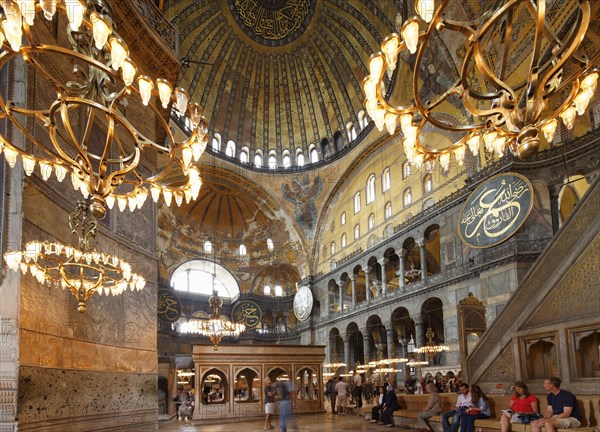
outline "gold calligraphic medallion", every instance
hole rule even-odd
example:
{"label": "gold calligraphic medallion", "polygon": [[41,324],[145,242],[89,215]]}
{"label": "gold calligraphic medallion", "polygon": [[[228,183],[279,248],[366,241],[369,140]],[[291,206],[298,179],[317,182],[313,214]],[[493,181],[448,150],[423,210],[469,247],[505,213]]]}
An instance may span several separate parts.
{"label": "gold calligraphic medallion", "polygon": [[494,246],[508,239],[520,228],[527,218],[533,205],[533,187],[527,178],[517,173],[504,173],[492,177],[476,188],[465,202],[460,214],[458,226],[459,234],[463,242],[475,248],[484,248]]}
{"label": "gold calligraphic medallion", "polygon": [[299,321],[304,321],[309,318],[312,310],[313,304],[313,296],[311,291],[308,287],[304,286],[298,289],[295,295],[293,302],[293,307],[294,313]]}
{"label": "gold calligraphic medallion", "polygon": [[246,327],[246,329],[252,329],[257,328],[260,324],[262,320],[262,311],[259,305],[252,301],[246,300],[237,303],[234,307],[232,313],[232,318],[233,322],[238,323],[243,323]]}
{"label": "gold calligraphic medallion", "polygon": [[280,46],[291,42],[301,35],[307,27],[314,13],[316,5],[316,0],[228,0],[229,8],[235,20],[245,34],[258,43],[269,46]]}
{"label": "gold calligraphic medallion", "polygon": [[158,289],[158,295],[157,314],[160,321],[167,323],[172,323],[178,320],[181,314],[181,303],[179,299],[173,291],[166,289]]}

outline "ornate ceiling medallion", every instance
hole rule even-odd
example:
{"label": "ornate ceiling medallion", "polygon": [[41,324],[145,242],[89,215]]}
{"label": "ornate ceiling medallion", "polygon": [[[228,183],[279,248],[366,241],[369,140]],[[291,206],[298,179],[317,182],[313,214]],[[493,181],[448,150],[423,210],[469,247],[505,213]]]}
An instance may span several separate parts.
{"label": "ornate ceiling medallion", "polygon": [[317,0],[228,0],[230,10],[234,18],[244,33],[257,43],[271,47],[285,45],[293,41],[303,34],[312,18],[316,8]]}

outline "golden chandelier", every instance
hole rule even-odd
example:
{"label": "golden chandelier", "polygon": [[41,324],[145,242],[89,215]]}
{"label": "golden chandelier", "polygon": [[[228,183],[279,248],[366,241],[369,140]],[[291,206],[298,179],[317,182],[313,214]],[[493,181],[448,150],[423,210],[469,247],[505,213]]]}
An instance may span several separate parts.
{"label": "golden chandelier", "polygon": [[244,323],[235,323],[220,315],[219,310],[223,303],[222,299],[218,295],[215,290],[209,300],[209,305],[212,310],[212,314],[208,320],[204,319],[193,318],[180,324],[179,330],[184,333],[192,333],[207,336],[213,344],[215,351],[218,350],[218,346],[223,337],[236,337],[246,330]]}
{"label": "golden chandelier", "polygon": [[[30,176],[38,165],[41,178],[47,181],[53,172],[60,183],[69,172],[73,187],[90,200],[90,211],[97,218],[105,217],[105,206],[112,208],[116,202],[120,210],[141,208],[150,193],[155,202],[162,196],[168,206],[173,200],[179,205],[197,198],[201,185],[199,170],[191,163],[199,159],[208,141],[207,131],[208,125],[200,105],[189,102],[189,93],[160,77],[152,78],[142,73],[130,55],[127,45],[114,30],[110,7],[104,0],[1,0],[3,12],[0,22],[0,68],[4,68],[14,59],[20,57],[26,62],[43,88],[41,93],[51,94],[52,102],[39,108],[41,97],[33,102],[34,107],[22,106],[0,96],[0,119],[6,119],[25,136],[25,144],[19,146],[0,134],[0,146],[9,165],[13,168],[20,155],[25,173]],[[172,108],[191,126],[192,134],[182,142],[176,141],[167,122]],[[48,27],[40,24],[44,19],[57,22],[57,28],[63,30],[55,37],[48,35]],[[141,165],[142,160],[150,160],[161,167],[157,173]],[[160,142],[151,140],[147,135],[154,132],[154,118],[158,123]],[[173,186],[174,178],[184,179]]]}
{"label": "golden chandelier", "polygon": [[[467,150],[477,157],[482,140],[487,152],[501,157],[508,151],[522,159],[530,158],[540,149],[542,133],[548,143],[552,143],[560,118],[568,130],[572,128],[576,116],[585,112],[597,86],[598,76],[597,67],[598,53],[591,60],[578,51],[590,23],[590,0],[569,1],[561,8],[568,8],[569,23],[548,17],[548,0],[508,0],[501,2],[478,2],[479,8],[496,7],[482,12],[474,21],[462,22],[449,18],[454,13],[450,0],[419,0],[414,2],[417,14],[403,23],[400,35],[392,33],[381,43],[381,51],[371,56],[369,63],[370,73],[363,82],[366,110],[381,132],[384,128],[393,135],[399,121],[403,136],[403,148],[408,161],[417,166],[431,169],[437,159],[443,171],[448,171],[452,155],[461,167]],[[422,89],[431,90],[423,83],[420,71],[426,66],[423,62],[426,51],[436,53],[435,44],[443,40],[458,40],[464,39],[464,58],[459,66],[457,81],[427,100],[423,100]],[[400,54],[407,59],[406,51],[415,54],[411,88],[404,105],[397,105],[385,99],[383,85],[384,74],[395,71]],[[432,148],[421,137],[424,126],[445,130],[459,137],[453,144],[443,148]],[[459,112],[459,118],[449,121],[447,115],[449,109]],[[522,63],[515,66],[510,61],[524,56]],[[525,45],[531,52],[522,52]]]}
{"label": "golden chandelier", "polygon": [[449,350],[449,347],[442,345],[436,345],[433,339],[435,335],[431,327],[427,329],[429,330],[425,333],[428,340],[424,346],[415,349],[415,352],[426,355],[431,361],[437,355],[441,353]]}
{"label": "golden chandelier", "polygon": [[142,276],[132,272],[131,266],[125,261],[115,256],[104,253],[92,247],[92,241],[96,239],[97,229],[97,221],[91,212],[90,207],[87,203],[79,202],[75,211],[69,215],[69,226],[73,234],[77,235],[79,243],[75,246],[67,245],[57,242],[48,242],[32,241],[27,243],[24,251],[9,251],[5,253],[4,258],[9,268],[15,271],[21,271],[24,275],[29,271],[39,283],[67,289],[77,298],[79,313],[85,313],[87,309],[86,302],[96,291],[100,295],[120,295],[127,289],[134,291],[143,289],[146,282]]}

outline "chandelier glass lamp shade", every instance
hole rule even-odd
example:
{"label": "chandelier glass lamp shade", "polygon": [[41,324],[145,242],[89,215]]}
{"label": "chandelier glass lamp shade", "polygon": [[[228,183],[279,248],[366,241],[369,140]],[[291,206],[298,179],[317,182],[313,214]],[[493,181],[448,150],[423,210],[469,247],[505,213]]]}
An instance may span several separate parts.
{"label": "chandelier glass lamp shade", "polygon": [[209,338],[213,344],[215,351],[218,350],[218,346],[223,337],[238,337],[241,333],[245,331],[245,325],[241,323],[235,323],[220,315],[219,310],[224,302],[215,290],[209,300],[209,306],[212,310],[212,314],[208,320],[194,318],[182,323],[179,330],[184,333],[200,334]]}
{"label": "chandelier glass lamp shade", "polygon": [[144,288],[146,282],[143,277],[133,272],[130,264],[116,256],[104,253],[94,248],[92,242],[96,239],[97,229],[97,221],[91,212],[90,207],[87,203],[80,202],[76,210],[69,215],[69,224],[72,233],[78,236],[78,242],[76,246],[63,244],[58,242],[49,242],[31,241],[26,244],[24,251],[9,251],[5,253],[4,258],[9,268],[15,271],[20,271],[24,274],[30,273],[41,284],[46,284],[68,290],[77,298],[79,313],[85,313],[87,309],[86,302],[96,292],[100,295],[120,295],[126,290],[138,291]]}
{"label": "chandelier glass lamp shade", "polygon": [[[546,0],[512,0],[489,2],[476,2],[481,10],[473,21],[464,22],[454,18],[457,8],[451,6],[456,0],[415,0],[416,15],[404,21],[400,34],[392,33],[384,39],[380,51],[370,57],[369,74],[363,81],[366,110],[381,132],[385,127],[390,134],[394,134],[398,124],[401,128],[404,151],[409,162],[419,167],[425,164],[428,169],[438,160],[443,171],[448,171],[452,157],[461,167],[468,151],[477,157],[482,142],[488,153],[501,157],[509,152],[522,159],[530,158],[541,148],[542,138],[551,144],[560,120],[571,130],[576,116],[584,114],[597,86],[598,76],[598,53],[591,58],[585,56],[580,48],[590,23],[591,9],[589,0],[566,1],[559,14],[547,14],[551,3]],[[458,79],[431,94],[433,86],[423,81],[423,72],[437,65],[424,63],[426,55],[433,62],[440,57],[435,46],[449,40],[464,41],[464,55],[456,66]],[[386,71],[393,72],[401,61],[412,61],[412,84],[405,95],[393,94],[401,103],[392,102],[384,94],[383,83]],[[452,136],[451,145],[432,146],[422,137],[424,130],[446,130],[446,136]],[[559,15],[570,19],[557,19]]]}
{"label": "chandelier glass lamp shade", "polygon": [[[196,198],[201,186],[199,171],[192,161],[198,161],[208,142],[208,123],[199,104],[191,103],[188,93],[162,77],[145,75],[141,66],[132,59],[126,42],[116,33],[109,5],[103,0],[37,0],[21,1],[1,0],[2,12],[0,22],[0,68],[6,68],[12,59],[21,58],[28,64],[44,97],[37,98],[31,107],[0,97],[0,118],[7,120],[25,136],[25,144],[17,146],[4,135],[0,135],[0,148],[11,168],[21,158],[25,174],[30,175],[38,168],[42,179],[48,180],[53,173],[60,182],[69,174],[73,187],[90,200],[90,210],[97,219],[116,203],[120,210],[141,208],[149,194],[155,202],[162,197],[168,206],[173,200],[178,205]],[[190,125],[191,135],[180,141],[175,139],[168,122],[171,108]],[[45,23],[46,19],[55,22],[59,33],[54,37]],[[142,166],[145,159],[159,166],[157,170]],[[161,137],[153,141],[149,136]]]}
{"label": "chandelier glass lamp shade", "polygon": [[425,345],[419,348],[416,348],[415,351],[417,353],[424,354],[428,357],[430,361],[437,355],[441,353],[449,350],[449,347],[442,345],[436,345],[433,339],[435,335],[432,328],[428,328],[428,330],[426,333],[427,341]]}

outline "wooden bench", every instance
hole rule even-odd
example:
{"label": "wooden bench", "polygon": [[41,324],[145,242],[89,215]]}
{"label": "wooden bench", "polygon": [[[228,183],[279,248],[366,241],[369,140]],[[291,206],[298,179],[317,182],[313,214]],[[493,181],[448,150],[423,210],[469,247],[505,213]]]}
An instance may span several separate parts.
{"label": "wooden bench", "polygon": [[[600,395],[576,395],[583,420],[581,426],[576,429],[557,429],[561,432],[577,431],[588,432],[600,432]],[[416,418],[417,412],[424,411],[429,395],[416,395],[398,394],[400,409],[394,413],[396,424],[404,424],[414,427],[419,427]],[[479,419],[474,423],[479,432],[492,432],[500,430],[500,419],[501,410],[510,407],[510,396],[490,395],[489,399],[492,415],[490,419]],[[457,399],[457,394],[445,393],[440,395],[442,400],[442,413],[453,409]],[[530,425],[512,423],[512,432],[530,432]],[[540,400],[540,412],[543,413],[547,407],[546,397],[537,395]],[[441,416],[435,416],[429,419],[433,426],[437,425],[441,431]],[[363,407],[363,413],[370,415],[371,407]]]}

